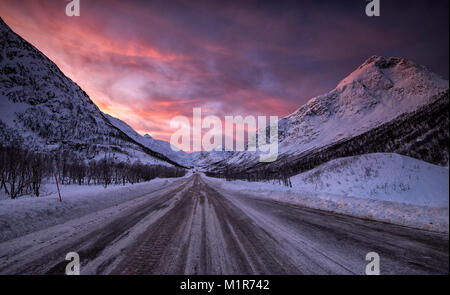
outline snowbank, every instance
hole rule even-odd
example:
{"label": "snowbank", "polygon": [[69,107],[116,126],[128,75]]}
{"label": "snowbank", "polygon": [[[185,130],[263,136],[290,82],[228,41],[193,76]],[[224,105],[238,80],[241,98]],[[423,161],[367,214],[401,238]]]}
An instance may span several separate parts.
{"label": "snowbank", "polygon": [[118,185],[108,186],[106,189],[102,186],[94,186],[64,185],[60,187],[63,202],[59,202],[55,184],[47,183],[43,189],[45,196],[38,197],[25,196],[14,200],[8,199],[0,200],[0,242],[4,241],[55,225],[63,223],[69,220],[83,216],[139,198],[158,190],[170,186],[176,181],[186,177],[179,178],[161,179],[157,178],[147,182],[132,185],[127,183],[125,186]]}
{"label": "snowbank", "polygon": [[449,224],[449,169],[397,154],[385,154],[377,153],[359,156],[342,158],[330,161],[309,171],[302,173],[291,178],[292,188],[287,187],[275,182],[270,183],[266,182],[253,183],[244,181],[236,181],[226,182],[225,180],[206,177],[206,179],[225,191],[231,191],[235,193],[243,192],[253,194],[259,197],[268,198],[284,202],[299,204],[312,208],[413,227],[444,232],[448,232]]}
{"label": "snowbank", "polygon": [[449,169],[412,158],[396,154],[387,154],[377,153],[351,157],[346,157],[330,161],[314,169],[298,175],[291,179],[294,189],[299,189],[323,193],[327,193],[386,201],[433,207],[449,207]]}

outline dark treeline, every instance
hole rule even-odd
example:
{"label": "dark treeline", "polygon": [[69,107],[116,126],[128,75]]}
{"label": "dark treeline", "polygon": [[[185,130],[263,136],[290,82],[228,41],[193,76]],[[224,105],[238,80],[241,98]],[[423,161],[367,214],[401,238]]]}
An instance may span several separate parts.
{"label": "dark treeline", "polygon": [[250,172],[243,171],[230,169],[225,169],[224,171],[218,172],[206,172],[204,175],[217,178],[223,178],[228,181],[237,180],[245,180],[251,182],[278,182],[278,183],[288,187],[292,187],[291,178],[290,180],[291,173],[287,173],[283,170],[279,171],[275,173],[263,170],[259,170]]}
{"label": "dark treeline", "polygon": [[102,185],[106,187],[111,184],[118,184],[135,183],[152,180],[157,177],[165,178],[174,177],[180,177],[186,174],[185,170],[180,168],[157,165],[149,165],[136,162],[132,164],[123,162],[118,163],[107,157],[99,160],[92,160],[88,162],[74,156],[67,152],[63,152],[54,156],[38,153],[28,151],[20,147],[20,144],[11,144],[7,146],[0,146],[0,190],[4,190],[12,199],[24,194],[33,194],[39,197],[40,187],[44,179],[50,180],[56,174],[61,184],[96,185]]}

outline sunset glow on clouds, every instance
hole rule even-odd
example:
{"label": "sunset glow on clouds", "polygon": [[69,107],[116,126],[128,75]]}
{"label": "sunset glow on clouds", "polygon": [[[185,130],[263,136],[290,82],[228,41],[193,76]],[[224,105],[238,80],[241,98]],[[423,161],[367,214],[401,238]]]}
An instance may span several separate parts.
{"label": "sunset glow on clouds", "polygon": [[[101,110],[125,121],[142,134],[148,133],[159,139],[168,140],[173,131],[169,123],[172,118],[179,115],[192,116],[193,107],[201,107],[205,115],[216,115],[222,118],[226,115],[270,115],[285,116],[294,111],[312,97],[329,91],[343,78],[371,55],[399,56],[408,58],[426,66],[448,79],[448,37],[443,29],[439,34],[439,26],[448,25],[448,1],[431,4],[424,0],[413,6],[410,1],[395,1],[396,5],[383,2],[382,15],[379,19],[369,18],[364,14],[365,1],[333,1],[328,4],[314,5],[308,3],[286,2],[278,5],[257,1],[216,2],[212,1],[105,1],[81,0],[81,17],[69,17],[65,16],[65,5],[69,2],[62,0],[32,1],[0,0],[0,15],[10,27],[54,61],[62,71],[84,89]],[[426,53],[432,46],[439,54],[431,56]],[[429,34],[435,28],[436,35]]]}

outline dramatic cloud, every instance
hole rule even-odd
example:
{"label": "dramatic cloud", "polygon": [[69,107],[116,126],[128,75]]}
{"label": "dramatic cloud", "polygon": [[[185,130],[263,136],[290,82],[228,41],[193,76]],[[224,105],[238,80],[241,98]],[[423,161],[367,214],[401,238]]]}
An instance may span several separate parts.
{"label": "dramatic cloud", "polygon": [[169,127],[170,118],[179,115],[192,116],[192,107],[202,107],[205,113],[219,116],[232,115],[273,115],[284,116],[292,112],[314,96],[331,90],[339,81],[371,55],[399,56],[408,58],[425,65],[448,79],[448,1],[382,1],[381,16],[369,18],[364,13],[365,1],[289,1],[273,3],[262,1],[93,1],[81,0],[81,17],[66,17],[65,10],[68,1],[58,0],[33,1],[1,0],[0,5],[0,16],[18,33],[42,51],[89,94],[92,100],[105,112],[120,118],[142,133],[148,133],[157,138],[168,140],[173,131]]}

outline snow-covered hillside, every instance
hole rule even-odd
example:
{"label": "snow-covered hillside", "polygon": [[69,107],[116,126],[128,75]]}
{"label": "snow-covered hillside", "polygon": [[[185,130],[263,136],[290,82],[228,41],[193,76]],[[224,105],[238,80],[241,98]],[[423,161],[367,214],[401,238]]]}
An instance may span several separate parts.
{"label": "snow-covered hillside", "polygon": [[181,150],[175,151],[172,148],[170,143],[165,141],[154,139],[150,135],[146,134],[143,136],[136,132],[133,128],[123,121],[108,114],[105,114],[110,123],[122,131],[135,141],[154,151],[159,153],[165,156],[179,164],[189,167],[194,166],[191,156],[187,153]]}
{"label": "snow-covered hillside", "polygon": [[86,160],[103,158],[107,156],[118,161],[134,162],[139,160],[143,163],[166,165],[172,165],[161,155],[137,144],[121,131],[111,125],[104,115],[79,86],[63,74],[56,65],[34,47],[15,33],[0,19],[0,138],[3,144],[16,141],[34,151],[47,152],[60,152],[65,151]]}
{"label": "snow-covered hillside", "polygon": [[449,207],[449,169],[397,154],[385,154],[380,153],[335,159],[306,172],[290,178],[294,189],[365,198],[380,200],[435,207]]}
{"label": "snow-covered hillside", "polygon": [[[344,140],[357,136],[393,120],[403,114],[413,112],[419,108],[434,102],[443,93],[449,90],[449,83],[424,67],[402,58],[386,58],[374,56],[367,60],[352,73],[340,82],[337,87],[328,93],[313,98],[292,114],[280,120],[278,125],[279,131],[279,159],[286,155],[294,156]],[[221,164],[223,168],[229,164],[237,166],[250,167],[258,162],[259,153],[251,152],[238,152]]]}
{"label": "snow-covered hillside", "polygon": [[197,167],[201,170],[208,169],[208,167],[224,160],[232,156],[235,153],[232,151],[224,151],[226,150],[219,151],[213,150],[209,152],[203,151],[190,153],[191,160],[194,164],[196,168]]}
{"label": "snow-covered hillside", "polygon": [[374,56],[366,61],[356,70],[340,82],[335,89],[328,93],[311,99],[308,103],[292,114],[280,121],[279,127],[281,135],[280,139],[281,143],[280,148],[281,153],[299,153],[314,147],[322,146],[341,139],[355,136],[386,122],[390,121],[401,114],[414,111],[420,106],[430,103],[433,96],[445,91],[449,88],[449,83],[427,69],[412,62],[401,58],[392,58],[386,59],[382,57]]}
{"label": "snow-covered hillside", "polygon": [[208,152],[204,151],[198,152],[187,153],[181,150],[175,151],[172,148],[170,143],[162,140],[153,139],[148,133],[143,136],[137,133],[133,128],[123,121],[110,115],[105,114],[109,121],[116,127],[121,130],[134,140],[154,151],[164,155],[177,163],[187,167],[196,167],[201,170],[207,168],[208,166],[221,161],[231,156],[234,152],[226,151],[215,151],[215,150]]}
{"label": "snow-covered hillside", "polygon": [[313,169],[297,175],[291,178],[292,187],[285,186],[278,181],[260,182],[250,182],[238,180],[228,182],[222,179],[207,178],[212,182],[222,187],[224,191],[254,193],[259,197],[273,199],[284,202],[299,204],[314,208],[366,218],[402,224],[411,226],[448,232],[449,200],[449,169],[397,154],[383,153],[375,153],[332,160]]}

